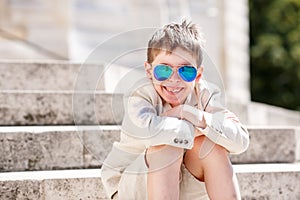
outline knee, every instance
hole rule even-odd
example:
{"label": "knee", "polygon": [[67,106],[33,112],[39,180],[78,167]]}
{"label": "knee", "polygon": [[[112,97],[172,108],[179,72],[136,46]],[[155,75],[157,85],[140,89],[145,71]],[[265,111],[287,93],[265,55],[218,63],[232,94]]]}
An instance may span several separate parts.
{"label": "knee", "polygon": [[208,156],[215,155],[213,156],[217,155],[221,157],[228,158],[228,151],[223,147],[213,142],[208,138],[205,136],[202,136],[195,138],[194,146],[199,154],[200,159],[203,159],[207,157]]}
{"label": "knee", "polygon": [[173,164],[179,165],[180,166],[182,161],[183,155],[183,149],[167,145],[161,145],[157,146],[152,146],[148,148],[145,154],[145,161],[148,167],[151,168],[155,167],[156,168],[160,167],[159,168],[167,166]]}
{"label": "knee", "polygon": [[161,157],[165,157],[165,156],[169,157],[176,156],[182,156],[183,154],[183,150],[184,149],[175,147],[168,145],[158,145],[156,146],[152,146],[147,148],[146,154],[148,157],[148,155],[153,157],[153,155]]}
{"label": "knee", "polygon": [[166,145],[159,145],[155,146],[151,146],[147,148],[147,154],[153,153],[159,151],[163,150],[165,148],[169,146]]}

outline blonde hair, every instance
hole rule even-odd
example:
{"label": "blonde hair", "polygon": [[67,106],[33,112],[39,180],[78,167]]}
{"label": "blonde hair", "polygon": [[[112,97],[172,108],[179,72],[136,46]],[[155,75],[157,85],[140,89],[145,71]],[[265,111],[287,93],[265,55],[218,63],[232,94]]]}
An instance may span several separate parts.
{"label": "blonde hair", "polygon": [[161,50],[165,50],[167,53],[171,53],[175,48],[179,47],[189,52],[192,56],[196,58],[197,66],[198,68],[201,64],[203,59],[203,54],[202,50],[204,42],[202,35],[199,30],[199,28],[197,25],[186,21],[188,20],[183,20],[181,24],[175,23],[171,23],[166,25],[160,29],[155,32],[152,37],[148,42],[147,57],[147,62],[152,63],[155,58],[160,52]]}

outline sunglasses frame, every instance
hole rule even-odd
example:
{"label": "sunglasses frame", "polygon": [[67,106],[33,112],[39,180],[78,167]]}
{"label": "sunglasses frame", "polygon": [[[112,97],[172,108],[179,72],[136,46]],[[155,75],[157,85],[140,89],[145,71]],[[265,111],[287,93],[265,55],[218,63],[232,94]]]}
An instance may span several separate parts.
{"label": "sunglasses frame", "polygon": [[[181,79],[186,82],[191,82],[195,80],[197,76],[197,68],[191,65],[183,65],[175,69],[170,66],[171,65],[162,64],[158,64],[153,67],[152,64],[151,65],[153,68],[153,72],[154,76],[157,81],[163,81],[167,80],[174,74],[174,70],[176,70],[176,72]],[[169,67],[172,71],[172,72],[169,77],[164,80],[161,80],[157,79],[155,72],[155,68],[159,66],[165,66]],[[179,70],[184,67],[191,67],[195,69],[195,77],[191,80],[190,81],[184,80],[184,79],[180,73]]]}

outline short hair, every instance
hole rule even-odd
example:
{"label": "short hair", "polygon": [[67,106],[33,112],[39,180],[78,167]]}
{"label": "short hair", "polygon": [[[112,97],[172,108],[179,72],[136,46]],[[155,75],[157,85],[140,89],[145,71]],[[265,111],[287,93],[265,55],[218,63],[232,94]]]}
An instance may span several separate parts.
{"label": "short hair", "polygon": [[156,31],[151,38],[148,43],[147,56],[147,62],[152,63],[155,58],[160,52],[162,50],[166,50],[167,53],[171,53],[175,48],[179,47],[189,52],[192,56],[196,58],[197,66],[198,68],[201,64],[203,59],[203,52],[202,47],[203,49],[204,40],[202,34],[199,30],[199,27],[195,24],[191,22],[187,22],[187,20],[183,20],[181,24],[177,23],[171,23],[164,26]]}

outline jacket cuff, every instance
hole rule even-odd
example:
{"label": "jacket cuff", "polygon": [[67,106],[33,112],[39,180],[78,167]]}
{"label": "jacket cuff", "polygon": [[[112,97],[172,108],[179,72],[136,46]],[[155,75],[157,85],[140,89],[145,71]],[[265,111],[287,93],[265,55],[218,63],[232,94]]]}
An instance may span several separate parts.
{"label": "jacket cuff", "polygon": [[207,127],[201,131],[211,140],[216,143],[218,143],[219,137],[223,134],[223,130],[221,126],[223,124],[222,122],[224,119],[224,115],[213,114],[205,112],[204,113],[204,117]]}
{"label": "jacket cuff", "polygon": [[186,149],[190,149],[193,147],[194,139],[194,126],[190,123],[186,121],[182,120],[181,119],[181,123],[178,126],[177,134],[175,136],[171,142],[170,145]]}

